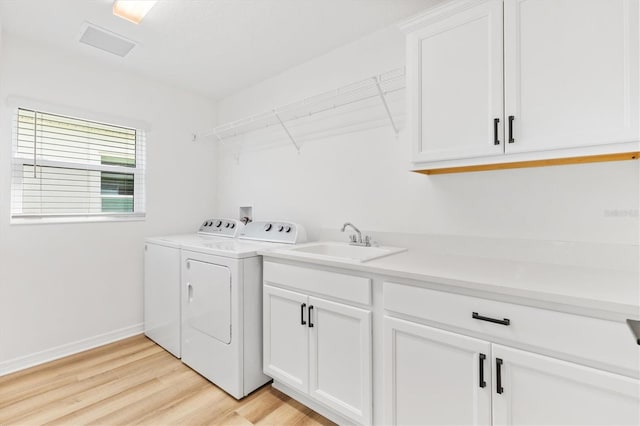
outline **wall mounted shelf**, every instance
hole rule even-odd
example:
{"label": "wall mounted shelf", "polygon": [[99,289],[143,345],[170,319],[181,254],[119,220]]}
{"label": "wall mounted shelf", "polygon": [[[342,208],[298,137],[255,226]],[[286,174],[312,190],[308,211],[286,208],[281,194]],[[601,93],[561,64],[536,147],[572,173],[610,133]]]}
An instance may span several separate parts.
{"label": "wall mounted shelf", "polygon": [[322,113],[378,98],[396,135],[398,134],[399,128],[389,106],[388,97],[392,94],[405,89],[405,68],[399,68],[394,70],[384,73],[329,91],[255,115],[220,125],[200,136],[205,137],[214,137],[220,142],[252,132],[276,126],[280,127],[285,135],[291,142],[299,153],[300,143],[291,127],[296,121],[318,115]]}

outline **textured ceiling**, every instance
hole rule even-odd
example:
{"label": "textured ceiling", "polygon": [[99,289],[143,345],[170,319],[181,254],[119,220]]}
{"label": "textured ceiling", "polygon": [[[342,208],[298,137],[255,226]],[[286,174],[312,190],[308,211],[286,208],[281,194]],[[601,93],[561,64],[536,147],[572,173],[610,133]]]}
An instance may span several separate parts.
{"label": "textured ceiling", "polygon": [[[166,0],[158,2],[141,24],[137,25],[112,16],[112,0],[0,0],[0,17],[3,32],[17,35],[96,58],[127,70],[217,99],[276,74],[427,8],[442,0]],[[86,20],[140,43],[126,58],[120,58],[78,43],[81,26]]]}

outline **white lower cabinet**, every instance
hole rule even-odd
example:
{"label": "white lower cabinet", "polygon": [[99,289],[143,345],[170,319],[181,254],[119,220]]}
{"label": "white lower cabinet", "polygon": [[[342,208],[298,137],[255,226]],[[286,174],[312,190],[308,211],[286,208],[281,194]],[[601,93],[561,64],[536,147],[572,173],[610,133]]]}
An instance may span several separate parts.
{"label": "white lower cabinet", "polygon": [[309,380],[309,351],[308,347],[309,335],[305,320],[307,296],[302,294],[265,285],[263,291],[263,359],[264,373],[301,392],[307,392]]}
{"label": "white lower cabinet", "polygon": [[491,378],[490,343],[485,341],[402,320],[387,317],[384,321],[385,327],[385,364],[384,364],[386,412],[385,424],[402,425],[442,425],[449,424],[472,425],[491,425]]}
{"label": "white lower cabinet", "polygon": [[529,352],[508,347],[400,319],[385,317],[385,359],[384,370],[385,392],[385,425],[435,425],[454,424],[477,425],[520,425],[524,424],[543,425],[640,425],[640,382],[636,379]]}
{"label": "white lower cabinet", "polygon": [[493,344],[492,349],[496,386],[500,385],[500,389],[493,389],[493,425],[513,425],[524,424],[547,425],[640,425],[640,383],[635,379],[524,351]]}
{"label": "white lower cabinet", "polygon": [[264,301],[264,372],[276,380],[306,395],[358,424],[370,424],[372,408],[372,370],[371,311],[271,286],[265,284],[263,293]]}
{"label": "white lower cabinet", "polygon": [[263,276],[264,373],[272,377],[277,388],[340,424],[379,425],[640,425],[640,350],[625,321],[591,317],[439,290],[424,286],[348,274],[343,271],[266,261]]}
{"label": "white lower cabinet", "polygon": [[311,311],[308,319],[310,327],[310,395],[341,414],[362,424],[371,424],[372,392],[371,313],[365,310],[309,296]]}

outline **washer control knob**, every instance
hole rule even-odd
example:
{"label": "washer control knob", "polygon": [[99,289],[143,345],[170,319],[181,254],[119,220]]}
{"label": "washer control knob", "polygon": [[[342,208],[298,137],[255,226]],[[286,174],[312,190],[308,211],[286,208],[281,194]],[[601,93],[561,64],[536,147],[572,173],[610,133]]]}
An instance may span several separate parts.
{"label": "washer control knob", "polygon": [[236,227],[234,226],[236,226],[234,222],[230,222],[229,227],[232,229]]}
{"label": "washer control knob", "polygon": [[288,233],[290,232],[292,228],[290,227],[292,226],[286,226],[285,228],[285,232]]}
{"label": "washer control knob", "polygon": [[220,226],[221,228],[222,222],[221,220],[217,220],[215,224],[215,226],[219,228]]}
{"label": "washer control knob", "polygon": [[226,228],[230,228],[231,224],[230,222],[227,222],[225,226]]}
{"label": "washer control knob", "polygon": [[268,232],[269,231],[272,229],[272,225],[271,223],[267,223],[264,227],[264,230]]}
{"label": "washer control knob", "polygon": [[284,230],[284,226],[282,225],[278,225],[278,232],[282,232]]}

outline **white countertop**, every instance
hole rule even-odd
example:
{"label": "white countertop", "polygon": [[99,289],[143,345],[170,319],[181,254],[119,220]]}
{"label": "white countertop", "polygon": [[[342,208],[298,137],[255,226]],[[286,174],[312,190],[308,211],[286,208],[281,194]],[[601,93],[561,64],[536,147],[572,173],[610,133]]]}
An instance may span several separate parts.
{"label": "white countertop", "polygon": [[557,253],[550,251],[547,260],[544,254],[533,257],[536,262],[517,259],[488,257],[481,254],[444,254],[433,248],[411,248],[405,252],[369,261],[364,263],[309,256],[301,256],[285,249],[258,252],[264,257],[303,262],[422,282],[426,285],[435,284],[456,292],[467,293],[481,297],[502,299],[508,301],[616,320],[625,318],[640,319],[640,269],[638,265],[638,246],[624,247],[624,261],[598,262],[592,261],[593,257],[606,259],[616,255],[616,259],[621,259],[616,253],[604,252],[600,256],[592,254],[581,259],[573,259],[569,262],[559,262]]}

